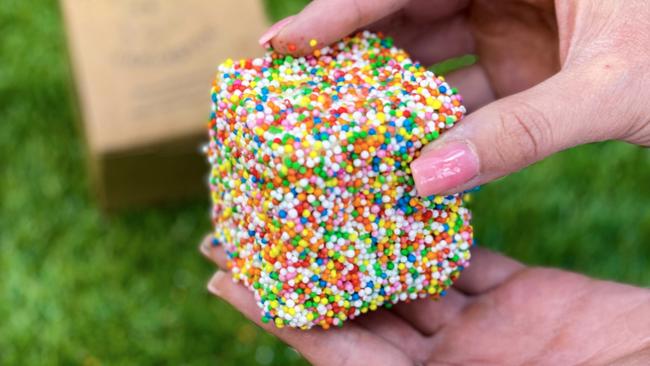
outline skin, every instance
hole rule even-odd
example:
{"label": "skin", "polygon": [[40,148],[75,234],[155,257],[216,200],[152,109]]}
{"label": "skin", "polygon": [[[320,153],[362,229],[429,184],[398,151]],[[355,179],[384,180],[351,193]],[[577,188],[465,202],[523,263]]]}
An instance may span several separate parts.
{"label": "skin", "polygon": [[470,53],[478,54],[479,64],[448,76],[449,82],[459,88],[471,113],[460,124],[423,149],[430,152],[452,142],[465,143],[478,162],[472,168],[468,180],[434,193],[454,193],[480,185],[521,169],[551,154],[579,144],[607,140],[621,140],[644,146],[650,146],[650,87],[650,64],[647,53],[650,37],[650,8],[644,0],[614,1],[582,0],[563,1],[537,0],[315,0],[280,30],[270,42],[278,52],[306,54],[312,51],[308,41],[315,38],[321,44],[331,43],[358,29],[370,28],[394,36],[396,44],[410,52],[413,58],[427,65],[452,57]]}
{"label": "skin", "polygon": [[524,364],[539,365],[646,365],[650,360],[650,290],[612,282],[596,280],[574,273],[552,269],[527,267],[511,259],[482,248],[472,248],[472,263],[445,297],[438,301],[425,299],[399,304],[389,311],[384,309],[365,314],[339,328],[324,331],[316,328],[306,331],[287,328],[280,329],[260,322],[260,311],[250,290],[232,281],[227,268],[227,259],[222,247],[213,247],[209,235],[200,247],[201,252],[221,268],[207,285],[211,292],[229,303],[250,319],[297,350],[314,365],[520,365]]}
{"label": "skin", "polygon": [[[276,51],[300,55],[311,52],[310,39],[326,45],[362,27],[383,31],[425,65],[470,52],[479,55],[479,64],[448,76],[449,81],[463,92],[470,113],[463,122],[423,150],[430,154],[448,143],[466,144],[478,160],[478,169],[468,180],[440,193],[452,193],[482,184],[518,170],[563,149],[585,143],[612,139],[650,146],[650,63],[646,54],[650,39],[650,6],[643,0],[617,1],[576,0],[572,1],[528,0],[315,0],[280,29],[275,29],[270,40]],[[361,316],[340,329],[299,331],[262,324],[252,292],[230,280],[222,248],[212,248],[207,239],[200,250],[221,268],[209,283],[209,290],[234,306],[243,314],[296,349],[315,365],[420,365],[518,365],[525,364],[548,365],[650,365],[650,290],[594,279],[566,271],[528,267],[482,248],[473,248],[472,266],[465,271],[446,297],[439,301],[421,300],[400,304],[390,311],[381,310]]]}

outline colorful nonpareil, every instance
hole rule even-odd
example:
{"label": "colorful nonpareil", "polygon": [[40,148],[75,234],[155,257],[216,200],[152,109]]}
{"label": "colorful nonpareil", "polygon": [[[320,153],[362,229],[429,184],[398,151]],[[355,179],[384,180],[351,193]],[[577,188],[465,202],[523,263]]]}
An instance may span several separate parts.
{"label": "colorful nonpareil", "polygon": [[421,297],[441,297],[469,262],[472,230],[469,211],[463,205],[463,195],[418,197],[408,166],[424,145],[438,137],[462,118],[466,110],[457,91],[393,45],[392,39],[364,31],[334,45],[315,50],[307,57],[281,55],[270,50],[262,58],[237,61],[228,60],[219,67],[212,91],[213,108],[209,125],[210,141],[207,152],[212,168],[210,184],[212,194],[215,245],[223,245],[229,257],[229,267],[234,278],[252,290],[260,308],[263,321],[300,328],[340,326],[346,320],[383,306]]}

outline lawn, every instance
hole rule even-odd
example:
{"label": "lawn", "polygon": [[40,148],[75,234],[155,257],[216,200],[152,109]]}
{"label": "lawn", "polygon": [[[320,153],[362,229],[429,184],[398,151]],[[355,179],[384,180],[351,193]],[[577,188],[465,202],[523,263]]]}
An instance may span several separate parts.
{"label": "lawn", "polygon": [[[71,81],[59,11],[55,1],[35,0],[3,0],[0,9],[0,365],[108,364],[113,365],[183,364],[192,365],[272,364],[277,365],[305,364],[297,354],[244,319],[229,306],[209,295],[204,286],[214,269],[195,250],[200,239],[209,229],[209,199],[179,205],[130,211],[107,217],[101,214],[91,196],[73,102]],[[472,198],[478,244],[498,250],[529,264],[560,267],[604,278],[650,287],[650,151],[618,142],[594,144],[566,151],[524,171],[484,187]],[[268,8],[273,19],[296,11],[303,1],[268,1]]]}

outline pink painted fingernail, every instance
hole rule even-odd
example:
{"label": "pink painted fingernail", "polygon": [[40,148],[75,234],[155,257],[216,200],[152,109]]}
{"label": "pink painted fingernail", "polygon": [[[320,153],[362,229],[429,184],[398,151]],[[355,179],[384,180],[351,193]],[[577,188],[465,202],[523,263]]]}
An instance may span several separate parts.
{"label": "pink painted fingernail", "polygon": [[478,159],[474,152],[466,144],[459,142],[452,142],[439,148],[435,148],[424,152],[422,156],[415,160],[411,164],[411,169],[417,191],[420,196],[427,196],[448,191],[468,181],[477,175],[479,171],[479,166]]}
{"label": "pink painted fingernail", "polygon": [[269,43],[272,38],[273,38],[285,27],[293,20],[295,16],[289,16],[279,21],[274,24],[262,35],[258,41],[261,46],[264,46]]}

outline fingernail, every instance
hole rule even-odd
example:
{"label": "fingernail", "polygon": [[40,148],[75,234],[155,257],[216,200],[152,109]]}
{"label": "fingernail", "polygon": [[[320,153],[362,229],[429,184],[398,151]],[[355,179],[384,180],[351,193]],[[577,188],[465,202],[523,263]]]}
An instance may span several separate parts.
{"label": "fingernail", "polygon": [[451,142],[443,146],[424,151],[423,155],[411,163],[411,169],[417,191],[420,196],[427,196],[448,191],[468,181],[476,176],[479,171],[479,167],[478,158],[467,144],[459,142]]}
{"label": "fingernail", "polygon": [[269,43],[271,39],[275,37],[278,33],[292,21],[295,16],[289,16],[279,21],[274,24],[262,35],[258,41],[261,46],[264,46]]}
{"label": "fingernail", "polygon": [[200,253],[201,252],[204,256],[209,257],[210,257],[210,246],[209,242],[205,241],[199,246]]}
{"label": "fingernail", "polygon": [[219,286],[225,275],[223,271],[217,271],[210,280],[207,287],[208,291],[217,296],[220,296],[220,291]]}

